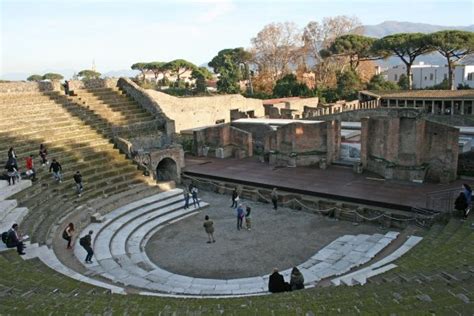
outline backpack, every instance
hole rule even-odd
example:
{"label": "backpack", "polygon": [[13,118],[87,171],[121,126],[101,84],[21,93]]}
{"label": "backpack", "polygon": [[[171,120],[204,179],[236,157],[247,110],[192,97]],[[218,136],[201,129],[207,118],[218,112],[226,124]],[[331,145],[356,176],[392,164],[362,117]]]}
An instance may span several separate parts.
{"label": "backpack", "polygon": [[81,238],[80,237],[79,244],[84,247],[86,246],[86,238],[85,240],[86,236],[85,236]]}
{"label": "backpack", "polygon": [[62,234],[62,238],[66,240],[68,240],[69,237],[66,231],[66,229],[65,229]]}
{"label": "backpack", "polygon": [[6,231],[7,232],[4,232],[1,234],[1,238],[3,243],[7,244],[8,240],[8,235],[10,234]]}
{"label": "backpack", "polygon": [[455,202],[455,209],[460,210],[465,210],[468,206],[467,200],[465,195],[462,191],[456,199]]}

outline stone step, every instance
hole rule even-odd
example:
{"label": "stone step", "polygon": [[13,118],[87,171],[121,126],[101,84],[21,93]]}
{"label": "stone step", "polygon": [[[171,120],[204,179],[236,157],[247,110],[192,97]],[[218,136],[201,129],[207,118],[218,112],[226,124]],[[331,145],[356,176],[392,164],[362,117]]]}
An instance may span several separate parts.
{"label": "stone step", "polygon": [[22,180],[20,181],[15,183],[15,185],[8,186],[4,187],[0,190],[0,201],[8,199],[9,197],[14,195],[31,186],[32,184],[30,180]]}
{"label": "stone step", "polygon": [[[6,215],[11,211],[16,208],[18,204],[16,200],[4,200],[0,201],[0,223]],[[1,191],[1,187],[0,189]]]}
{"label": "stone step", "polygon": [[11,228],[14,223],[16,223],[20,225],[21,223],[28,213],[28,208],[22,207],[17,207],[4,216],[2,220],[0,220],[0,232],[6,231]]}
{"label": "stone step", "polygon": [[125,290],[121,287],[109,284],[108,283],[93,279],[79,273],[67,267],[59,261],[54,252],[46,246],[42,246],[38,248],[35,254],[42,262],[55,271],[64,275],[67,277],[72,278],[78,281],[83,282],[95,286],[107,289],[116,294],[126,294]]}

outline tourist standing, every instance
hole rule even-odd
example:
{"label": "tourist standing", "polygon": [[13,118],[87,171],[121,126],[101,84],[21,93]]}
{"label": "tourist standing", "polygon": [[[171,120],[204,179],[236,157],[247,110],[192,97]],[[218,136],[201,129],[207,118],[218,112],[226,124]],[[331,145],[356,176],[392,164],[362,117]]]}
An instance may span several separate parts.
{"label": "tourist standing", "polygon": [[244,212],[242,204],[239,204],[238,208],[237,209],[237,230],[238,230],[242,229],[242,225],[244,214]]}
{"label": "tourist standing", "polygon": [[297,267],[295,267],[292,269],[290,281],[291,290],[297,290],[304,289],[304,277]]}
{"label": "tourist standing", "polygon": [[48,154],[46,146],[43,145],[45,144],[40,144],[39,152],[39,156],[41,157],[42,166],[44,167],[47,163],[48,165],[47,154]]}
{"label": "tourist standing", "polygon": [[276,187],[275,189],[274,187],[271,193],[271,200],[273,204],[273,209],[276,210],[277,210],[278,195]]}
{"label": "tourist standing", "polygon": [[7,174],[8,180],[9,185],[14,185],[15,183],[16,178],[17,174],[17,169],[15,164],[13,160],[8,162],[5,168],[7,170]]}
{"label": "tourist standing", "polygon": [[56,181],[58,181],[60,184],[62,181],[62,167],[60,163],[54,159],[53,159],[51,164],[49,168],[49,172],[53,171],[53,175]]}
{"label": "tourist standing", "polygon": [[246,208],[245,220],[246,224],[246,228],[249,232],[251,229],[251,209],[248,205]]}
{"label": "tourist standing", "polygon": [[237,205],[239,198],[237,190],[237,188],[234,188],[233,192],[232,193],[232,203],[231,208],[237,207]]}
{"label": "tourist standing", "polygon": [[8,153],[8,161],[10,161],[14,160],[16,164],[17,157],[13,147],[10,147]]}
{"label": "tourist standing", "polygon": [[206,214],[205,219],[203,226],[208,236],[208,240],[207,243],[213,243],[215,242],[214,235],[213,237],[214,230],[213,221],[209,219],[209,216],[207,215]]}
{"label": "tourist standing", "polygon": [[69,223],[68,225],[63,232],[62,237],[68,242],[67,245],[67,249],[71,249],[72,248],[71,244],[73,235],[74,235],[75,230],[74,225],[73,223]]}
{"label": "tourist standing", "polygon": [[193,203],[194,208],[196,208],[196,204],[197,202],[197,206],[200,207],[200,205],[198,197],[198,190],[197,188],[193,186],[191,191]]}
{"label": "tourist standing", "polygon": [[80,171],[77,171],[76,174],[74,174],[73,178],[75,182],[76,188],[76,193],[80,198],[83,191],[82,176],[80,173]]}
{"label": "tourist standing", "polygon": [[189,203],[190,195],[186,188],[185,188],[183,192],[184,200],[184,209],[188,209],[189,207]]}
{"label": "tourist standing", "polygon": [[80,244],[87,252],[86,258],[85,259],[85,263],[91,264],[92,263],[92,257],[94,253],[92,247],[92,237],[93,231],[91,230],[90,229],[89,233],[80,239]]}
{"label": "tourist standing", "polygon": [[26,175],[31,178],[32,181],[36,181],[36,172],[34,168],[34,166],[33,155],[30,155],[30,156],[26,158]]}
{"label": "tourist standing", "polygon": [[22,251],[24,250],[24,246],[23,239],[20,233],[18,228],[18,224],[14,223],[16,224],[13,224],[11,229],[8,231],[7,244],[7,248],[12,248],[16,247],[17,249],[18,254],[22,255],[26,254]]}

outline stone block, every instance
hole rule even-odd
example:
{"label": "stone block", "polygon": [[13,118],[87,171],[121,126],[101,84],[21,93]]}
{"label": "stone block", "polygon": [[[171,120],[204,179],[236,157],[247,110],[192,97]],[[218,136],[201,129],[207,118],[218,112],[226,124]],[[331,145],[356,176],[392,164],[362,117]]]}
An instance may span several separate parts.
{"label": "stone block", "polygon": [[165,191],[169,190],[174,189],[176,188],[176,184],[175,181],[171,180],[172,181],[158,181],[157,183],[157,187],[161,190]]}
{"label": "stone block", "polygon": [[325,158],[321,158],[321,160],[319,162],[319,168],[323,170],[327,169],[328,165],[326,160]]}
{"label": "stone block", "polygon": [[225,158],[224,153],[224,149],[222,148],[217,148],[215,152],[216,159],[217,158],[223,159]]}
{"label": "stone block", "polygon": [[100,223],[104,222],[105,218],[104,216],[103,216],[99,213],[95,213],[93,214],[92,214],[90,218],[92,224],[93,223]]}

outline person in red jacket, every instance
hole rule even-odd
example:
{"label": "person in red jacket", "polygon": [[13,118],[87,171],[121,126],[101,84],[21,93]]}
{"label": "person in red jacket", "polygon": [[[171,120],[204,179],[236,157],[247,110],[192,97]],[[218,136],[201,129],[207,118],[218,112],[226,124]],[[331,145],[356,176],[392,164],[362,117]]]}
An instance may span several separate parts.
{"label": "person in red jacket", "polygon": [[36,172],[34,168],[33,155],[30,155],[30,156],[26,158],[26,175],[31,178],[32,181],[36,181]]}

